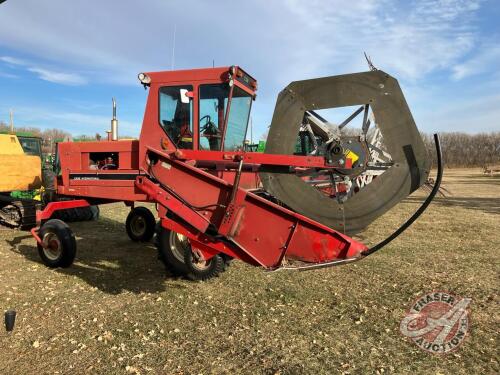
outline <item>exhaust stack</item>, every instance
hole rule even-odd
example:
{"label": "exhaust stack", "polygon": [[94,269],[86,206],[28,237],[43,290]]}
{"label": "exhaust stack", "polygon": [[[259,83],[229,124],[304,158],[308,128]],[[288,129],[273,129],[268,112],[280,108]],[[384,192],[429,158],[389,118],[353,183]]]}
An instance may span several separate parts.
{"label": "exhaust stack", "polygon": [[108,140],[117,141],[118,139],[118,121],[116,117],[116,102],[115,98],[112,98],[113,108],[113,116],[111,122],[111,129],[108,133]]}

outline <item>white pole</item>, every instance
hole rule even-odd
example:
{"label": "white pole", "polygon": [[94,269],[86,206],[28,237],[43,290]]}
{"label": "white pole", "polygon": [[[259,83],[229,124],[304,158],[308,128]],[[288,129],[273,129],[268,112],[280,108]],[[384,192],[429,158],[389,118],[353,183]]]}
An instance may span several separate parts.
{"label": "white pole", "polygon": [[10,109],[10,129],[11,133],[14,133],[14,129],[13,116],[13,111],[14,110]]}

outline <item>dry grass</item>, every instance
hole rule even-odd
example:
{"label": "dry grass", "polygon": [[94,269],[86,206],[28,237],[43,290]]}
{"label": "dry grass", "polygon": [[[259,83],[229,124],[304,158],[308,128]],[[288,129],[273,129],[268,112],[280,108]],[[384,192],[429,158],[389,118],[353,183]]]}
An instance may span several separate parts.
{"label": "dry grass", "polygon": [[[266,273],[237,262],[222,276],[210,282],[196,283],[168,277],[157,259],[154,247],[130,242],[123,230],[127,209],[120,205],[103,206],[101,221],[72,224],[78,240],[78,259],[72,268],[61,270],[49,270],[40,263],[32,239],[24,232],[0,230],[0,309],[14,308],[19,312],[14,334],[0,336],[0,374],[57,373],[163,373],[167,374],[230,373],[303,374],[320,373],[433,373],[500,374],[498,359],[498,257],[500,245],[500,178],[484,177],[479,170],[446,170],[445,186],[454,194],[449,198],[439,198],[408,231],[382,251],[359,263],[330,269],[300,273]],[[432,290],[444,290],[473,298],[470,336],[457,351],[446,356],[433,356],[423,352],[399,334],[399,323],[410,304],[418,295]],[[423,195],[419,192],[381,219],[362,236],[374,243],[387,235],[416,208]]]}

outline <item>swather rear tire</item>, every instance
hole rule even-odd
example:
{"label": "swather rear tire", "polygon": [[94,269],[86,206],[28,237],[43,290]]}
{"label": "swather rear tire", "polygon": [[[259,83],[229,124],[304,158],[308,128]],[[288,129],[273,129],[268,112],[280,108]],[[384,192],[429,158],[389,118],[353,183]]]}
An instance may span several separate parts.
{"label": "swather rear tire", "polygon": [[136,207],[131,210],[126,220],[126,231],[130,239],[134,241],[146,242],[150,241],[153,236],[155,231],[156,221],[154,216],[150,210],[145,207]]}
{"label": "swather rear tire", "polygon": [[51,219],[41,226],[39,233],[39,236],[43,242],[47,244],[47,248],[37,245],[39,254],[44,264],[51,268],[61,267],[64,268],[69,267],[74,261],[76,254],[76,241],[73,233],[67,224],[58,219]]}

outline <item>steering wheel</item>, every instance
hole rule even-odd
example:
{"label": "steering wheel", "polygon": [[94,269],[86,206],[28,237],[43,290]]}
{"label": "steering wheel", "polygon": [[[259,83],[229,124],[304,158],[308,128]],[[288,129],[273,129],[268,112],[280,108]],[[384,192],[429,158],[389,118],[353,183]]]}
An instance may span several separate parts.
{"label": "steering wheel", "polygon": [[112,170],[117,169],[117,166],[115,164],[111,163],[112,164],[106,164],[101,167],[101,170]]}
{"label": "steering wheel", "polygon": [[201,117],[199,121],[200,123],[201,124],[203,120],[206,120],[204,125],[200,128],[200,131],[206,131],[210,125],[211,124],[213,124],[211,120],[211,116],[210,115],[206,115],[202,117]]}
{"label": "steering wheel", "polygon": [[218,136],[220,135],[220,131],[215,123],[212,122],[211,119],[210,115],[206,115],[201,118],[200,119],[200,123],[205,119],[206,119],[205,124],[200,128],[200,132],[204,132],[204,136]]}

